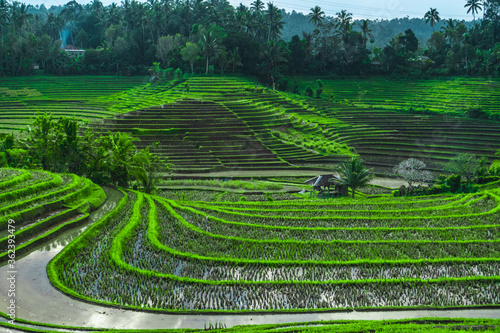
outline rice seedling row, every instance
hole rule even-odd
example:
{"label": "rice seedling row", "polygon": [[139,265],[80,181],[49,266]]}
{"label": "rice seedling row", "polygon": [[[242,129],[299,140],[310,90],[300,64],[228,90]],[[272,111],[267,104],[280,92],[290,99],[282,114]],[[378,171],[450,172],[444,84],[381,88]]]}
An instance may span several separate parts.
{"label": "rice seedling row", "polygon": [[[122,215],[112,220],[103,228],[114,228],[114,232],[94,233],[100,241],[94,240],[92,248],[87,244],[74,253],[76,258],[65,258],[70,265],[60,277],[78,293],[90,299],[117,305],[175,311],[206,310],[240,311],[245,310],[283,310],[366,307],[431,306],[466,306],[497,303],[497,285],[487,274],[497,274],[495,262],[466,262],[458,264],[460,268],[453,267],[454,263],[421,263],[428,266],[416,280],[400,280],[401,276],[408,278],[418,275],[416,267],[385,266],[385,270],[376,265],[338,266],[327,271],[316,265],[266,267],[260,270],[261,265],[248,265],[244,263],[232,265],[207,262],[208,267],[194,267],[200,263],[193,259],[180,261],[179,258],[162,256],[154,246],[150,246],[152,231],[164,232],[155,228],[155,211],[158,211],[158,223],[162,226],[162,210],[168,211],[167,207],[147,196],[141,199],[139,194],[133,205],[133,209],[129,208],[127,218]],[[240,283],[228,280],[226,270],[242,272],[237,277],[249,277],[251,283]],[[315,281],[320,283],[288,284],[278,280],[279,276],[292,278],[300,276],[302,282]],[[333,283],[311,279],[312,275],[322,278],[349,276],[350,271],[351,280],[338,280]],[[469,272],[473,275],[465,278],[456,277],[465,272]],[[455,276],[452,278],[432,279],[431,276]],[[111,262],[98,264],[106,256]],[[391,280],[381,280],[392,275],[396,278]],[[272,284],[258,284],[258,280]],[[174,233],[168,233],[169,237],[175,237]],[[208,277],[216,277],[212,283]],[[202,241],[198,236],[195,242]],[[377,280],[377,274],[383,278]],[[369,277],[376,279],[363,279]]]}
{"label": "rice seedling row", "polygon": [[[434,240],[442,241],[451,240],[464,240],[491,239],[494,235],[499,233],[500,226],[496,226],[488,225],[484,226],[462,227],[430,228],[337,228],[324,229],[316,228],[301,228],[294,229],[285,227],[277,228],[263,228],[252,225],[243,225],[220,219],[192,214],[187,217],[190,223],[203,230],[209,232],[219,235],[232,236],[237,237],[244,234],[246,238],[257,239],[273,239],[305,241],[324,241],[326,242],[338,240]],[[178,213],[182,214],[182,210]]]}

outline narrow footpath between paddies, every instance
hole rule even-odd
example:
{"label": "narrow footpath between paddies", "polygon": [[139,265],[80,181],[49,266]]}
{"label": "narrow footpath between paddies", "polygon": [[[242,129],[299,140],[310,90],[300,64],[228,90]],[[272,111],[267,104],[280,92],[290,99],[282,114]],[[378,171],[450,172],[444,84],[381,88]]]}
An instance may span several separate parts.
{"label": "narrow footpath between paddies", "polygon": [[[435,317],[446,318],[500,318],[500,309],[431,310],[399,311],[387,311],[320,313],[264,314],[226,315],[206,315],[162,314],[129,310],[100,306],[76,300],[62,293],[51,285],[46,273],[46,267],[49,261],[58,253],[74,238],[84,231],[85,225],[63,234],[43,247],[22,258],[17,261],[16,300],[17,307],[16,316],[30,321],[61,325],[109,328],[149,329],[164,328],[196,328],[200,329],[210,322],[217,322],[224,323],[228,328],[237,325],[266,324],[328,320],[372,320]],[[90,216],[89,223],[93,223],[113,209],[121,198],[120,192],[113,190],[105,189],[108,197],[107,202]],[[9,289],[7,277],[9,269],[4,265],[0,270],[0,290],[5,291]],[[9,300],[7,293],[3,292],[0,299],[0,311],[6,311]],[[0,321],[7,321],[1,316]]]}

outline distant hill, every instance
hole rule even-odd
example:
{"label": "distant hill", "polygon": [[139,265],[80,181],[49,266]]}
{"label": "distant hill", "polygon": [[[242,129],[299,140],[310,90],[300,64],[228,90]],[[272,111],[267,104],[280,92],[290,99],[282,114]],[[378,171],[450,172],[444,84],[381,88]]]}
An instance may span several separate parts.
{"label": "distant hill", "polygon": [[[433,32],[432,26],[425,23],[425,19],[421,18],[413,18],[405,17],[403,18],[397,18],[390,20],[369,20],[375,42],[374,46],[379,47],[383,47],[396,35],[410,29],[413,31],[419,40],[421,46],[429,39]],[[309,19],[306,14],[294,11],[286,13],[283,9],[283,22],[285,22],[284,28],[282,33],[282,37],[285,41],[289,41],[295,35],[302,37],[302,32],[311,33],[314,29],[313,23],[309,23]],[[439,31],[445,23],[444,19],[435,25],[435,31]],[[354,30],[359,31],[360,20],[355,20]],[[466,22],[467,27],[471,27],[473,22]],[[334,19],[332,16],[327,19]]]}

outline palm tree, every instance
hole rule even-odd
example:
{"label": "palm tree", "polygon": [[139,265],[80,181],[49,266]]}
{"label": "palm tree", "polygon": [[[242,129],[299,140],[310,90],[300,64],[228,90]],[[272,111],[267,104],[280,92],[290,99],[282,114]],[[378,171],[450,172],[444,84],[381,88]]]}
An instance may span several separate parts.
{"label": "palm tree", "polygon": [[251,14],[248,18],[248,31],[252,36],[264,39],[265,35],[264,23],[263,21],[264,3],[260,0],[256,0],[250,5]]}
{"label": "palm tree", "polygon": [[490,7],[493,7],[494,8],[500,5],[500,3],[497,1],[499,0],[484,0],[483,3],[483,21],[488,12]]}
{"label": "palm tree", "polygon": [[266,20],[269,26],[268,31],[268,42],[277,38],[281,34],[281,30],[284,24],[281,20],[282,18],[282,14],[278,7],[276,7],[272,2],[268,2],[268,7],[266,11]]}
{"label": "palm tree", "polygon": [[316,26],[322,23],[323,22],[325,13],[321,9],[321,7],[317,6],[313,7],[315,8],[311,8],[311,12],[308,15],[309,19],[310,18],[309,22],[311,23],[311,22]]}
{"label": "palm tree", "polygon": [[468,15],[472,10],[473,17],[475,23],[475,14],[482,10],[482,4],[483,4],[481,0],[467,0],[467,2],[464,8],[469,8],[467,12]]}
{"label": "palm tree", "polygon": [[127,186],[133,166],[132,161],[133,153],[136,148],[133,142],[138,140],[126,133],[119,132],[115,133],[108,132],[108,142],[107,142],[109,154],[112,158],[112,171],[111,175],[113,183],[119,186]]}
{"label": "palm tree", "polygon": [[426,19],[426,24],[430,22],[430,24],[434,32],[434,27],[436,23],[440,21],[441,17],[440,19],[439,13],[436,8],[430,8],[430,10],[425,14],[424,19]]}
{"label": "palm tree", "polygon": [[450,18],[451,19],[446,20],[446,21],[445,25],[440,29],[444,32],[445,38],[447,38],[449,41],[451,45],[453,38],[455,31],[456,26],[456,22],[455,20]]}
{"label": "palm tree", "polygon": [[99,0],[92,0],[90,6],[90,10],[93,12],[97,15],[99,15],[102,11],[104,7],[101,1]]}
{"label": "palm tree", "polygon": [[81,5],[76,2],[76,0],[72,0],[66,4],[60,14],[65,20],[68,23],[70,32],[71,39],[71,43],[74,44],[73,34],[73,30],[74,24],[78,16],[79,16],[83,9]]}
{"label": "palm tree", "polygon": [[167,162],[169,158],[160,159],[158,156],[159,143],[155,142],[151,147],[147,147],[134,155],[131,162],[131,174],[136,178],[138,182],[142,184],[142,190],[146,193],[151,193],[155,191],[156,187],[162,178],[162,173],[169,170],[171,165]]}
{"label": "palm tree", "polygon": [[368,169],[364,166],[364,162],[358,157],[352,157],[350,161],[342,163],[339,170],[340,178],[341,178],[340,183],[347,186],[351,188],[352,192],[352,198],[355,198],[355,189],[361,187],[366,186],[373,177],[372,170]]}
{"label": "palm tree", "polygon": [[105,12],[105,24],[107,28],[111,25],[118,25],[121,21],[120,9],[118,8],[116,3],[113,2],[110,6],[108,6]]}
{"label": "palm tree", "polygon": [[171,0],[160,0],[160,3],[162,7],[163,14],[166,16],[171,12],[172,4],[171,5]]}
{"label": "palm tree", "polygon": [[278,74],[280,69],[281,64],[287,62],[285,46],[283,45],[283,41],[278,42],[276,41],[270,41],[267,45],[263,53],[264,64],[266,65],[267,71],[273,84],[273,90],[275,90],[275,78]]}
{"label": "palm tree", "polygon": [[21,4],[14,2],[12,9],[12,13],[11,20],[13,24],[15,30],[18,31],[18,32],[20,36],[23,29],[28,23],[29,19],[33,18],[33,14],[29,13],[28,12],[28,11],[31,6],[32,5],[27,5],[23,3]]}
{"label": "palm tree", "polygon": [[149,9],[147,13],[147,20],[153,43],[157,44],[156,43],[160,37],[162,27],[164,20],[163,12],[161,3],[154,0],[149,1]]}
{"label": "palm tree", "polygon": [[249,29],[250,13],[248,7],[242,4],[240,4],[236,11],[236,20],[237,26],[239,31],[248,31]]}
{"label": "palm tree", "polygon": [[451,18],[445,21],[446,22],[444,26],[440,29],[442,30],[446,33],[448,31],[450,31],[456,28],[456,21],[453,19]]}
{"label": "palm tree", "polygon": [[345,10],[341,10],[341,12],[336,13],[338,22],[337,26],[341,32],[343,37],[345,37],[350,30],[352,26],[351,23],[353,20],[352,13],[349,13]]}
{"label": "palm tree", "polygon": [[140,23],[140,24],[142,31],[142,44],[144,48],[145,40],[145,30],[147,19],[148,9],[144,3],[133,0],[131,3],[131,11],[134,23]]}
{"label": "palm tree", "polygon": [[258,14],[263,11],[264,7],[264,3],[260,0],[256,0],[251,4],[251,8]]}
{"label": "palm tree", "polygon": [[128,32],[130,28],[131,29],[133,25],[131,21],[132,21],[132,13],[131,4],[130,0],[122,0],[122,7],[121,7],[126,28],[126,32]]}
{"label": "palm tree", "polygon": [[53,13],[49,13],[47,17],[46,24],[46,28],[49,35],[54,39],[59,39],[61,35],[61,31],[65,24],[65,21],[62,15],[56,15]]}
{"label": "palm tree", "polygon": [[363,44],[365,48],[368,40],[368,36],[371,39],[375,38],[374,37],[372,33],[372,30],[370,29],[368,20],[363,20],[361,23],[361,30],[363,38]]}
{"label": "palm tree", "polygon": [[239,48],[237,47],[233,50],[228,52],[228,62],[229,64],[232,68],[232,72],[234,73],[236,67],[243,66],[242,62],[241,61],[241,57],[239,53]]}
{"label": "palm tree", "polygon": [[[177,24],[181,34],[187,35],[195,22],[196,13],[193,9],[189,0],[183,2],[178,2],[176,9],[178,20]],[[205,4],[203,2],[202,6],[198,6],[200,11],[207,11]]]}
{"label": "palm tree", "polygon": [[217,39],[211,31],[207,31],[201,35],[201,41],[202,51],[206,58],[206,74],[208,74],[210,58],[216,55],[219,49],[219,45]]}
{"label": "palm tree", "polygon": [[3,41],[4,29],[7,25],[10,19],[9,10],[9,5],[7,0],[0,0],[0,35],[1,43],[2,47],[4,43]]}

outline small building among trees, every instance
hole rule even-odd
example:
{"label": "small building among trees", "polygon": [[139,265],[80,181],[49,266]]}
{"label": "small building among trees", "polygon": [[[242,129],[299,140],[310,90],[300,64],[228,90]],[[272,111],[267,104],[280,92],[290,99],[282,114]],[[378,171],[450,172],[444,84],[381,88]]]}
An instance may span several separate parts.
{"label": "small building among trees", "polygon": [[[348,186],[341,184],[341,180],[338,176],[330,174],[332,175],[320,175],[305,181],[306,184],[313,186],[314,191],[318,191],[321,194],[326,192],[330,195],[337,196],[348,196]],[[334,190],[333,193],[329,193],[333,187]]]}
{"label": "small building among trees", "polygon": [[70,57],[75,57],[86,54],[85,53],[85,50],[79,48],[72,45],[68,45],[62,48]]}

